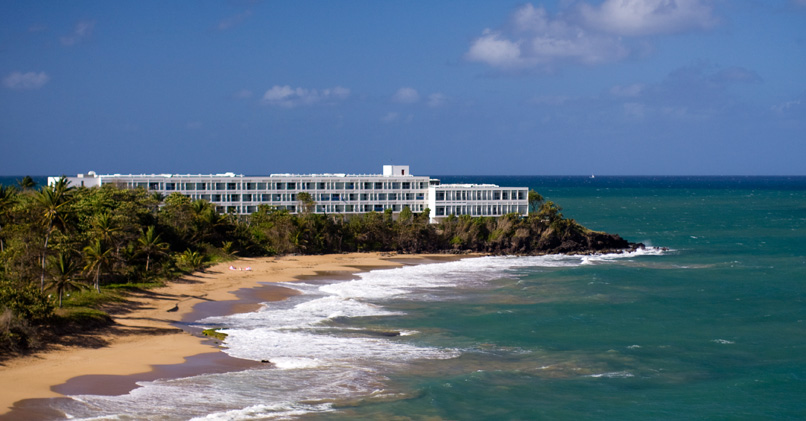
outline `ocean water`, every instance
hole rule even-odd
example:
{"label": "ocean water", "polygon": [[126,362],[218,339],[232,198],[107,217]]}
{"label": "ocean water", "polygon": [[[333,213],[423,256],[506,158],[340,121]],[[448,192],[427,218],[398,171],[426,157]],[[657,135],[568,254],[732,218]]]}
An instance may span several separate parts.
{"label": "ocean water", "polygon": [[[0,176],[0,186],[18,186],[18,182],[26,176],[22,175],[20,176]],[[43,186],[47,184],[47,176],[31,176],[32,179],[37,183],[36,186],[38,188]]]}
{"label": "ocean water", "polygon": [[563,213],[592,229],[613,232],[655,248],[629,254],[590,256],[484,257],[366,272],[353,279],[285,284],[303,294],[267,304],[257,312],[207,318],[193,323],[201,327],[223,327],[228,335],[225,352],[239,358],[273,363],[242,371],[145,382],[123,396],[76,395],[69,401],[54,400],[53,406],[74,419],[338,419],[764,419],[805,419],[806,411],[806,178],[490,177],[441,177],[444,182],[482,182],[531,187],[563,207]]}

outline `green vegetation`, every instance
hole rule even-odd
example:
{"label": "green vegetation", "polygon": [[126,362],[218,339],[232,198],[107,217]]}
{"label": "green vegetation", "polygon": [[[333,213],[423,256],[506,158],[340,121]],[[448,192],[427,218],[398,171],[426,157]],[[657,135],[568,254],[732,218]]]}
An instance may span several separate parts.
{"label": "green vegetation", "polygon": [[192,200],[176,192],[166,197],[141,189],[127,190],[109,184],[99,188],[72,188],[63,180],[36,190],[26,181],[25,189],[0,186],[0,356],[35,348],[43,337],[47,341],[76,329],[100,326],[112,320],[103,312],[114,310],[131,290],[146,288],[236,256],[266,256],[291,253],[318,254],[363,251],[393,251],[407,253],[468,251],[501,254],[528,254],[554,252],[577,252],[628,247],[627,241],[614,242],[611,235],[591,232],[562,216],[560,208],[533,192],[528,197],[534,211],[525,219],[514,213],[496,218],[449,217],[438,224],[429,224],[429,210],[417,215],[406,207],[395,220],[391,211],[351,216],[314,214],[315,203],[309,195],[298,194],[300,214],[263,205],[249,217],[218,214],[209,202]]}
{"label": "green vegetation", "polygon": [[202,331],[204,335],[220,341],[226,340],[227,334],[221,332],[216,329],[206,329]]}

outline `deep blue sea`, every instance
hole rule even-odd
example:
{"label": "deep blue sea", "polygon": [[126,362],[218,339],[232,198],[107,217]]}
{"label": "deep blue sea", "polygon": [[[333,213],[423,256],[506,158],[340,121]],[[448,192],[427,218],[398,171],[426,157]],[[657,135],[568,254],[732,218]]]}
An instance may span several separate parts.
{"label": "deep blue sea", "polygon": [[[18,186],[18,182],[24,178],[24,176],[0,176],[0,186]],[[47,184],[47,176],[31,176],[32,179],[37,183],[36,188],[40,187]]]}
{"label": "deep blue sea", "polygon": [[[287,283],[303,293],[281,302],[270,302],[258,312],[209,318],[195,322],[199,326],[227,326],[226,352],[237,358],[272,361],[274,365],[237,372],[149,382],[123,396],[75,396],[73,401],[59,401],[60,409],[74,418],[159,419],[414,419],[449,420],[620,419],[806,419],[806,177],[447,177],[442,182],[469,182],[531,187],[561,206],[565,215],[590,228],[619,234],[653,248],[635,254],[594,256],[484,257],[361,273],[359,279]],[[402,336],[388,337],[371,333],[390,330],[402,332]]]}

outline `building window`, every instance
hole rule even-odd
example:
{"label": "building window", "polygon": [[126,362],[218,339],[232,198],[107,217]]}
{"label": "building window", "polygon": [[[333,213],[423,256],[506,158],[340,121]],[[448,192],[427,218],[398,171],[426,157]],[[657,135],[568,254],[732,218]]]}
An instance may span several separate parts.
{"label": "building window", "polygon": [[165,183],[165,190],[175,190],[175,183]]}
{"label": "building window", "polygon": [[150,182],[148,186],[149,190],[158,190],[159,188],[159,183],[154,182]]}
{"label": "building window", "polygon": [[445,192],[439,191],[437,192],[436,193],[436,200],[439,201],[444,201],[445,199]]}

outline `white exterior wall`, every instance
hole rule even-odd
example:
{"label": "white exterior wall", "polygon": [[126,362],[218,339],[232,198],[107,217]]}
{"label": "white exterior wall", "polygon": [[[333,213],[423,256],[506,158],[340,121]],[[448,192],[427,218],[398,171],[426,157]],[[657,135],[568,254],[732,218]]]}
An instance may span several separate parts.
{"label": "white exterior wall", "polygon": [[[79,187],[95,187],[101,185],[102,179],[96,175],[92,170],[86,174],[79,174],[75,177],[66,177],[70,186]],[[47,185],[52,185],[56,183],[61,177],[48,177]]]}
{"label": "white exterior wall", "polygon": [[[384,175],[315,174],[311,175],[285,174],[273,174],[269,176],[246,177],[232,173],[203,175],[144,174],[140,175],[96,175],[92,173],[67,178],[71,185],[90,187],[111,183],[123,188],[143,188],[150,192],[158,192],[167,195],[178,192],[194,200],[206,200],[212,203],[218,211],[243,215],[254,213],[260,204],[296,212],[298,205],[297,195],[302,192],[309,193],[316,203],[315,213],[340,214],[358,214],[389,209],[396,214],[406,207],[417,214],[430,207],[431,222],[435,222],[450,215],[497,216],[513,212],[528,215],[528,189],[501,187],[494,185],[439,185],[439,181],[426,176],[411,176],[408,166],[384,166]],[[50,177],[47,183],[52,184],[58,177]]]}
{"label": "white exterior wall", "polygon": [[466,184],[443,184],[429,187],[428,206],[431,211],[431,221],[435,222],[451,215],[469,215],[473,217],[486,216],[499,216],[511,213],[518,213],[524,216],[528,215],[528,189],[517,187],[501,187],[489,184],[482,185]]}
{"label": "white exterior wall", "polygon": [[406,176],[410,175],[409,166],[405,165],[383,165],[383,176]]}

